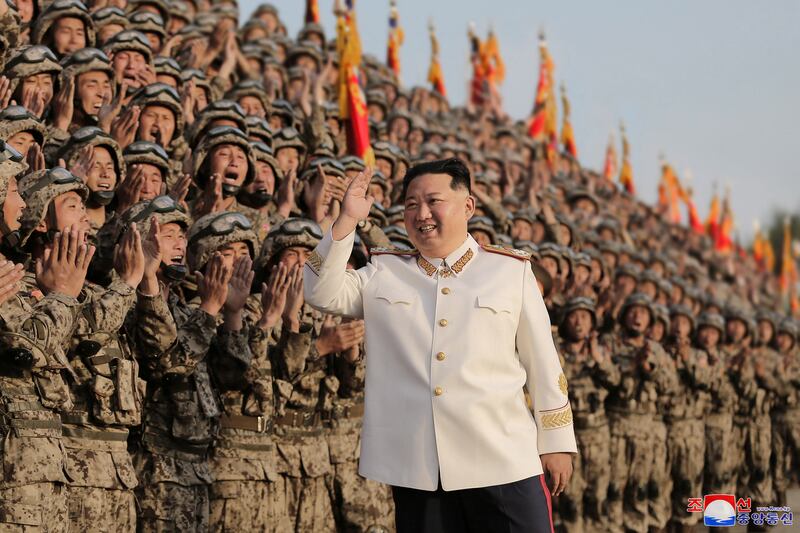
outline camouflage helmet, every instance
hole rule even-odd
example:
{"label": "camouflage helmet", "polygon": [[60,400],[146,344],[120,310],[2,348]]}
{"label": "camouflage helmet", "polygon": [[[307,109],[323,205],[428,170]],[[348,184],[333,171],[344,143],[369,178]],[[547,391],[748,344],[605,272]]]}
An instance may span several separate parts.
{"label": "camouflage helmet", "polygon": [[298,58],[305,55],[311,57],[315,62],[317,72],[321,68],[323,53],[319,46],[315,43],[311,41],[300,41],[288,50],[285,63],[289,67],[293,66]]}
{"label": "camouflage helmet", "polygon": [[31,42],[35,44],[42,44],[52,27],[58,19],[68,17],[80,19],[84,23],[86,46],[91,47],[95,45],[95,28],[94,23],[88,10],[84,4],[78,0],[55,0],[39,15],[31,30]]}
{"label": "camouflage helmet", "polygon": [[136,223],[141,234],[147,236],[154,216],[160,226],[171,223],[175,223],[187,230],[191,224],[191,219],[175,201],[172,197],[163,195],[150,200],[140,201],[123,212],[118,218],[118,227],[115,233],[115,243],[131,223]]}
{"label": "camouflage helmet", "polygon": [[182,103],[180,97],[174,88],[164,83],[153,83],[145,86],[139,89],[133,96],[130,104],[138,106],[143,110],[149,106],[159,106],[164,107],[172,111],[175,121],[175,129],[172,139],[172,143],[183,137],[184,121]]}
{"label": "camouflage helmet", "polygon": [[687,306],[683,304],[674,304],[669,307],[669,312],[671,320],[672,319],[677,316],[683,316],[690,320],[691,328],[693,331],[695,328],[695,322],[696,322],[694,314],[691,309]]}
{"label": "camouflage helmet", "polygon": [[167,183],[170,175],[171,169],[169,157],[164,148],[155,143],[147,141],[135,141],[126,147],[122,153],[126,166],[130,166],[140,164],[149,164],[155,166],[161,170],[163,182]]}
{"label": "camouflage helmet", "polygon": [[576,296],[568,300],[562,309],[560,328],[566,321],[569,314],[576,310],[582,309],[587,311],[591,314],[594,326],[597,324],[596,303],[594,299],[584,296]]}
{"label": "camouflage helmet", "polygon": [[301,155],[306,152],[306,146],[300,136],[300,133],[292,127],[287,127],[280,130],[273,135],[273,141],[272,148],[277,157],[278,151],[284,148],[296,148]]}
{"label": "camouflage helmet", "polygon": [[142,12],[149,13],[140,9],[145,6],[152,6],[159,12],[159,16],[163,19],[166,28],[166,23],[168,23],[172,9],[170,0],[129,0],[127,5],[128,13],[132,16]]}
{"label": "camouflage helmet", "polygon": [[248,217],[241,213],[232,211],[227,211],[208,214],[198,219],[190,228],[187,237],[187,260],[189,268],[193,271],[202,270],[214,253],[227,245],[238,242],[245,242],[250,249],[251,257],[255,258],[259,252],[258,238]]}
{"label": "camouflage helmet", "polygon": [[244,80],[233,86],[225,95],[226,99],[238,102],[240,98],[247,96],[255,97],[260,101],[266,113],[269,112],[270,106],[265,87],[259,80]]}
{"label": "camouflage helmet", "polygon": [[83,181],[64,168],[59,166],[49,169],[45,169],[33,172],[23,177],[19,183],[20,192],[26,204],[22,214],[20,232],[21,240],[20,245],[24,246],[39,224],[44,220],[51,202],[60,195],[73,191],[77,192],[85,202],[88,197],[89,191]]}
{"label": "camouflage helmet", "polygon": [[185,21],[186,23],[190,23],[192,18],[187,3],[181,0],[174,0],[169,2],[169,19],[179,19]]}
{"label": "camouflage helmet", "polygon": [[665,305],[657,303],[653,303],[654,317],[656,321],[660,320],[664,323],[665,330],[669,330],[670,324],[670,311]]}
{"label": "camouflage helmet", "polygon": [[790,335],[794,340],[796,342],[798,338],[798,326],[796,321],[791,317],[784,317],[779,323],[777,328],[776,335],[781,333]]}
{"label": "camouflage helmet", "polygon": [[638,282],[641,274],[641,270],[638,266],[633,263],[625,263],[625,264],[618,266],[615,271],[615,278],[622,276],[628,276],[632,278]]}
{"label": "camouflage helmet", "polygon": [[490,218],[483,216],[473,216],[468,222],[468,232],[481,231],[487,234],[490,238],[491,243],[494,244],[497,242],[497,235],[494,224]]}
{"label": "camouflage helmet", "polygon": [[133,51],[138,52],[144,56],[147,63],[152,65],[153,57],[153,52],[149,41],[143,33],[134,29],[128,29],[117,34],[106,42],[103,46],[103,50],[110,56],[121,51]]}
{"label": "camouflage helmet", "polygon": [[326,174],[345,179],[344,167],[337,159],[330,157],[317,157],[310,160],[306,168],[300,176],[300,181],[312,181],[318,172],[318,167],[321,167]]}
{"label": "camouflage helmet", "polygon": [[36,75],[48,73],[53,75],[54,82],[62,69],[55,55],[46,45],[32,45],[15,50],[6,64],[4,74],[11,82],[9,90],[13,93],[16,89],[19,83],[25,78]]}
{"label": "camouflage helmet", "polygon": [[340,160],[346,171],[354,171],[361,172],[366,169],[366,165],[363,159],[357,156],[353,155],[349,155],[344,157]]}
{"label": "camouflage helmet", "polygon": [[245,122],[247,134],[251,139],[256,138],[268,146],[272,146],[273,133],[274,133],[268,122],[264,119],[257,116],[251,115],[246,117]]}
{"label": "camouflage helmet", "polygon": [[26,171],[28,166],[23,155],[4,141],[0,140],[0,205],[5,202],[6,197],[8,190],[8,183],[10,178],[15,177]]}
{"label": "camouflage helmet", "polygon": [[75,79],[80,75],[85,73],[98,71],[107,73],[111,82],[114,80],[114,72],[109,59],[107,55],[99,49],[93,48],[84,48],[64,58],[61,62],[62,70],[61,77]]}
{"label": "camouflage helmet", "polygon": [[256,163],[252,148],[251,142],[241,130],[228,126],[219,126],[209,130],[199,142],[196,150],[193,155],[193,175],[196,184],[200,189],[204,189],[209,178],[203,170],[209,156],[214,148],[221,145],[232,145],[240,147],[246,155],[248,166],[246,177],[242,185],[246,185],[254,180],[256,169]]}
{"label": "camouflage helmet", "polygon": [[190,81],[194,83],[195,87],[201,88],[205,91],[209,102],[213,100],[213,92],[210,84],[204,72],[197,69],[182,69],[181,76],[182,84],[186,86]]}
{"label": "camouflage helmet", "polygon": [[86,126],[75,131],[58,151],[57,158],[62,159],[66,162],[67,167],[70,168],[77,162],[81,155],[81,150],[88,146],[94,147],[101,146],[106,148],[109,152],[114,161],[117,178],[117,185],[125,179],[126,167],[122,152],[117,141],[99,127],[93,126]]}
{"label": "camouflage helmet", "polygon": [[777,328],[780,320],[780,315],[777,313],[767,308],[761,308],[756,311],[754,318],[757,324],[760,322],[765,321],[769,323],[772,327],[774,332],[777,332]]}
{"label": "camouflage helmet", "polygon": [[13,136],[22,132],[28,132],[33,136],[37,144],[42,147],[46,139],[47,130],[44,124],[34,115],[24,107],[17,105],[11,105],[0,112],[0,139],[8,140]]}
{"label": "camouflage helmet", "polygon": [[275,177],[276,185],[283,179],[283,173],[279,167],[277,160],[274,158],[272,150],[269,146],[264,143],[256,141],[251,144],[256,162],[262,162],[267,164],[271,167]]}
{"label": "camouflage helmet", "polygon": [[118,7],[110,6],[98,10],[92,13],[92,18],[98,30],[103,27],[109,25],[118,25],[123,27],[123,29],[127,29],[130,22],[124,11]]}
{"label": "camouflage helmet", "polygon": [[535,223],[538,219],[538,215],[537,211],[530,207],[525,207],[527,208],[520,209],[515,212],[513,216],[514,221],[518,220],[522,220],[527,222],[531,224]]}
{"label": "camouflage helmet", "polygon": [[310,250],[314,249],[323,237],[323,232],[317,223],[312,220],[304,218],[289,218],[270,230],[265,240],[259,257],[254,267],[255,271],[261,274],[262,279],[267,277],[270,269],[278,260],[282,251],[291,247],[303,247]]}
{"label": "camouflage helmet", "polygon": [[737,305],[729,305],[724,311],[724,316],[727,324],[728,323],[735,320],[739,320],[745,325],[746,331],[745,336],[752,336],[755,330],[755,326],[752,315],[749,311],[742,307]]}
{"label": "camouflage helmet", "polygon": [[393,246],[403,249],[412,250],[414,246],[408,235],[407,230],[401,226],[393,224],[383,228],[383,232],[390,241]]}
{"label": "camouflage helmet", "polygon": [[654,322],[656,318],[652,299],[645,294],[636,292],[627,297],[619,311],[618,320],[623,324],[628,310],[632,307],[638,306],[643,307],[647,310],[650,316],[650,325]]}
{"label": "camouflage helmet", "polygon": [[171,76],[175,81],[175,83],[178,88],[182,87],[183,82],[181,75],[182,70],[180,65],[174,58],[159,56],[154,59],[154,67],[156,76]]}
{"label": "camouflage helmet", "polygon": [[151,33],[157,34],[163,42],[167,34],[165,20],[160,16],[151,12],[139,11],[130,15],[130,19],[131,29],[138,31],[144,34]]}
{"label": "camouflage helmet", "polygon": [[296,121],[296,117],[294,113],[294,109],[288,101],[281,99],[274,99],[268,108],[269,117],[276,116],[283,118],[289,125],[287,128],[292,126]]}
{"label": "camouflage helmet", "polygon": [[697,319],[697,330],[703,327],[711,327],[717,329],[722,337],[725,332],[725,320],[721,314],[710,312],[702,312]]}
{"label": "camouflage helmet", "polygon": [[195,145],[212,126],[212,123],[217,120],[228,120],[234,122],[237,128],[246,133],[248,132],[245,113],[241,107],[236,101],[229,99],[224,99],[211,102],[201,111],[192,125],[188,133],[191,145]]}
{"label": "camouflage helmet", "polygon": [[322,42],[326,42],[324,28],[320,24],[311,22],[304,25],[299,32],[297,38],[298,42],[308,41],[309,35],[313,34],[317,34],[321,38]]}

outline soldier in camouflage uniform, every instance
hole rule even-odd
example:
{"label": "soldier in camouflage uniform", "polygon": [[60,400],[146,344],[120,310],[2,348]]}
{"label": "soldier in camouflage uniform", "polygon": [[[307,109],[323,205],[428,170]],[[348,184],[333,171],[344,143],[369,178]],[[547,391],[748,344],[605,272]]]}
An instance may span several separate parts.
{"label": "soldier in camouflage uniform", "polygon": [[15,51],[6,65],[4,75],[9,78],[12,97],[16,102],[24,103],[27,92],[35,88],[41,91],[43,95],[45,110],[50,105],[57,87],[57,78],[62,69],[55,55],[50,49],[43,45],[33,45]]}
{"label": "soldier in camouflage uniform", "polygon": [[563,520],[563,531],[588,532],[606,531],[607,527],[603,506],[607,500],[607,494],[611,474],[609,448],[610,437],[608,421],[604,407],[609,388],[619,385],[620,373],[608,354],[598,343],[596,330],[597,324],[594,301],[584,297],[576,297],[566,302],[559,330],[560,341],[559,350],[566,379],[564,386],[569,382],[570,398],[579,453],[573,461],[573,475],[564,493],[558,500],[558,514]]}
{"label": "soldier in camouflage uniform", "polygon": [[[60,411],[63,428],[62,445],[66,453],[65,471],[69,479],[67,494],[70,528],[87,530],[93,528],[111,531],[133,531],[137,527],[133,490],[137,482],[127,447],[128,429],[141,423],[145,383],[138,378],[138,366],[121,331],[126,314],[135,302],[135,289],[141,280],[144,262],[140,236],[134,226],[122,239],[114,259],[114,267],[118,276],[107,288],[88,282],[84,285],[82,309],[75,322],[68,345],[71,369],[68,384],[72,406],[63,406]],[[53,233],[79,229],[88,232],[90,228],[84,205],[88,190],[82,180],[61,167],[29,173],[20,183],[27,206],[22,217],[21,238],[35,261],[46,260],[44,251]]]}
{"label": "soldier in camouflage uniform", "polygon": [[667,454],[671,462],[670,475],[664,480],[663,491],[671,497],[671,520],[676,531],[692,531],[699,518],[699,514],[686,512],[688,498],[701,495],[703,487],[703,461],[705,450],[705,431],[703,419],[705,412],[705,397],[698,392],[708,390],[710,376],[706,353],[692,347],[695,319],[690,309],[678,303],[670,308],[670,330],[664,347],[674,362],[678,376],[678,383],[666,406],[665,419],[668,431]]}
{"label": "soldier in camouflage uniform", "polygon": [[329,366],[328,354],[320,352],[320,337],[323,330],[323,317],[304,303],[302,291],[302,267],[321,237],[322,232],[317,224],[307,219],[289,219],[271,230],[258,263],[258,270],[271,271],[274,266],[285,268],[292,280],[280,324],[273,329],[274,345],[271,350],[273,374],[276,381],[276,412],[274,438],[277,448],[277,469],[283,478],[286,510],[296,531],[336,531],[332,501],[334,473],[322,415],[331,411],[340,384]]}
{"label": "soldier in camouflage uniform", "polygon": [[[84,47],[93,47],[95,43],[95,33],[94,22],[83,3],[66,0],[55,0],[38,16],[32,28],[31,35],[31,44],[43,44],[49,47],[60,59]],[[58,38],[58,30],[63,26],[73,28],[75,24],[83,27],[82,37],[78,37],[79,32],[72,31],[69,40]]]}
{"label": "soldier in camouflage uniform", "polygon": [[735,489],[735,466],[731,458],[727,456],[732,436],[733,414],[736,398],[736,392],[729,376],[726,356],[720,346],[725,330],[725,319],[717,313],[703,312],[697,318],[695,341],[696,348],[704,353],[708,363],[710,375],[708,392],[704,391],[700,395],[706,409],[705,426],[705,449],[703,493],[732,493]]}
{"label": "soldier in camouflage uniform", "polygon": [[626,299],[619,311],[618,318],[621,327],[619,333],[604,335],[603,346],[610,354],[621,375],[619,385],[610,390],[607,407],[609,413],[611,441],[610,446],[612,477],[608,492],[608,505],[609,529],[613,531],[631,530],[641,532],[648,531],[649,516],[648,499],[658,498],[661,488],[651,482],[655,451],[665,436],[658,434],[656,426],[660,423],[657,405],[659,395],[668,394],[674,389],[676,376],[673,364],[661,346],[645,337],[645,332],[655,318],[651,300],[643,294],[635,293]]}
{"label": "soldier in camouflage uniform", "polygon": [[[134,94],[131,104],[140,108],[139,125],[137,130],[135,140],[152,142],[161,146],[170,154],[171,178],[176,181],[181,175],[184,163],[184,158],[188,149],[183,136],[185,124],[180,96],[171,86],[161,83],[154,83],[143,87]],[[170,190],[175,184],[167,182],[167,189]]]}
{"label": "soldier in camouflage uniform", "polygon": [[[82,265],[76,256],[73,261],[44,261],[41,274],[36,280],[27,279],[18,293],[0,303],[0,459],[4,467],[0,472],[0,529],[12,531],[66,531],[68,523],[64,450],[61,445],[62,429],[58,410],[69,407],[71,401],[64,378],[69,365],[63,349],[80,309],[77,297],[81,289],[91,255],[88,248],[79,255],[87,261]],[[20,238],[18,217],[25,206],[17,189],[16,176],[27,168],[20,153],[14,154],[3,144],[0,166],[0,200],[6,213],[6,204],[13,205],[3,217],[0,226],[0,237],[5,254]],[[53,284],[56,265],[67,284]],[[22,269],[16,271],[18,281],[22,275]],[[55,243],[60,246],[62,236]]]}
{"label": "soldier in camouflage uniform", "polygon": [[780,321],[774,344],[782,360],[777,371],[783,384],[783,388],[772,411],[772,435],[774,466],[774,487],[777,505],[786,505],[786,491],[792,481],[791,477],[800,467],[800,356],[797,349],[798,329],[793,319],[787,317]]}
{"label": "soldier in camouflage uniform", "polygon": [[13,147],[26,158],[31,147],[36,144],[40,150],[45,144],[47,137],[47,130],[44,124],[29,111],[22,106],[11,105],[0,112],[0,138],[5,139],[7,144]]}
{"label": "soldier in camouflage uniform", "polygon": [[143,366],[143,375],[148,381],[147,407],[136,454],[137,469],[142,481],[138,496],[141,508],[140,524],[143,531],[203,531],[209,528],[209,491],[212,480],[208,458],[210,447],[219,430],[219,419],[222,409],[210,375],[209,357],[250,359],[250,352],[242,332],[217,327],[218,316],[226,302],[232,271],[212,246],[202,247],[202,239],[213,241],[214,233],[199,230],[201,243],[195,247],[192,264],[205,269],[206,274],[197,277],[197,303],[188,304],[180,285],[187,273],[186,260],[187,249],[186,232],[190,220],[170,197],[160,196],[153,200],[136,204],[121,216],[124,221],[140,224],[148,233],[154,217],[158,225],[153,231],[158,234],[160,243],[158,254],[150,249],[136,308],[129,327],[134,346]]}

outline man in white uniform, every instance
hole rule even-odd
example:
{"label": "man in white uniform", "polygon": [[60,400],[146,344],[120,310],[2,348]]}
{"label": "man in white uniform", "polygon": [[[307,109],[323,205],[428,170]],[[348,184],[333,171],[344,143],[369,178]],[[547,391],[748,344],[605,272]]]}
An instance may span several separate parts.
{"label": "man in white uniform", "polygon": [[[549,495],[562,493],[572,473],[571,454],[577,453],[566,383],[552,338],[548,315],[526,252],[479,246],[466,230],[475,208],[468,169],[458,158],[423,163],[410,169],[404,179],[405,226],[416,250],[373,249],[371,263],[356,271],[346,269],[358,223],[367,218],[373,199],[368,194],[371,171],[355,177],[346,194],[337,221],[309,258],[304,271],[306,302],[325,312],[365,319],[366,327],[366,393],[359,474],[393,486],[398,532],[553,531]],[[524,387],[531,393],[532,409],[526,403]]]}

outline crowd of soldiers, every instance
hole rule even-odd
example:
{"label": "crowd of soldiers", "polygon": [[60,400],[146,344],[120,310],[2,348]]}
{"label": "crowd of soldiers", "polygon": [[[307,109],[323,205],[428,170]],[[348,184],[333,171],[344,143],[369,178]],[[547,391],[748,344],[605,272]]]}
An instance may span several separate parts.
{"label": "crowd of soldiers", "polygon": [[[390,488],[357,476],[364,382],[364,322],[325,316],[303,304],[302,266],[336,217],[349,181],[367,166],[361,158],[347,154],[346,128],[339,116],[337,59],[333,40],[319,24],[308,24],[291,40],[275,6],[262,4],[242,26],[235,0],[18,0],[0,0],[0,197],[3,207],[0,243],[0,529],[12,531],[392,531],[394,520]],[[707,493],[734,493],[765,505],[782,503],[800,468],[800,365],[797,322],[781,314],[777,280],[746,258],[717,255],[704,236],[665,221],[661,214],[565,154],[549,154],[495,104],[454,108],[436,91],[403,88],[386,65],[365,54],[363,68],[376,171],[369,189],[376,200],[369,220],[361,223],[350,267],[366,265],[371,246],[410,248],[398,183],[413,162],[458,157],[469,163],[479,210],[468,226],[476,241],[526,250],[547,303],[569,390],[579,450],[570,487],[555,503],[556,520],[565,531],[691,530],[700,515],[687,512],[687,499]]]}

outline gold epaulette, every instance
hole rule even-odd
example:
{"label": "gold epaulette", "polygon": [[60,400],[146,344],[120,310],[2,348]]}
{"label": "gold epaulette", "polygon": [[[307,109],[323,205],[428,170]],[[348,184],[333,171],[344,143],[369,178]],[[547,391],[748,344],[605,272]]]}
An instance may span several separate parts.
{"label": "gold epaulette", "polygon": [[405,249],[397,248],[380,247],[370,248],[370,255],[386,255],[409,256],[415,256],[419,254],[418,250],[414,249],[409,250]]}
{"label": "gold epaulette", "polygon": [[482,245],[482,249],[488,252],[503,255],[517,259],[526,261],[531,259],[531,254],[523,250],[516,249],[510,248],[505,248],[501,246],[497,245]]}

